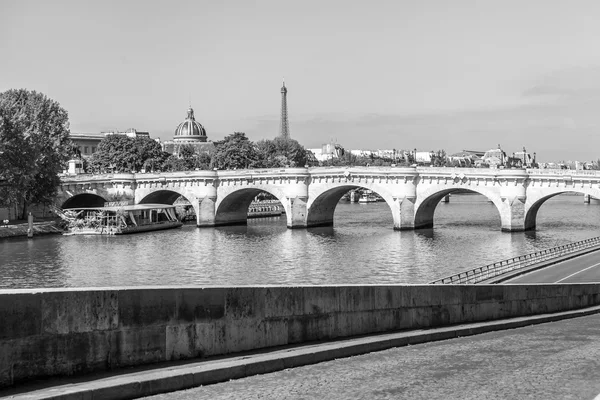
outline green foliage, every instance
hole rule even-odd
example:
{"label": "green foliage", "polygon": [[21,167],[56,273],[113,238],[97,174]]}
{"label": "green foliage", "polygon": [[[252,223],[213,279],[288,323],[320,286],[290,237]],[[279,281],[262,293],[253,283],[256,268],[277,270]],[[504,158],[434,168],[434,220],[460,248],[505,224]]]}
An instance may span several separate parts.
{"label": "green foliage", "polygon": [[163,164],[163,171],[179,171],[202,170],[206,170],[210,169],[211,157],[207,152],[203,152],[197,153],[192,145],[185,145],[180,148],[179,156],[175,155],[170,155]]}
{"label": "green foliage", "polygon": [[254,144],[247,138],[243,132],[236,132],[227,136],[221,141],[214,141],[215,151],[212,157],[211,164],[211,168],[224,169],[240,169],[252,167],[258,164],[258,154]]}
{"label": "green foliage", "polygon": [[448,161],[445,150],[439,150],[436,152],[432,152],[431,159],[431,165],[435,167],[441,167],[446,166],[448,165]]}
{"label": "green foliage", "polygon": [[22,212],[20,217],[25,218],[28,206],[35,203],[50,204],[60,182],[59,174],[77,150],[69,138],[69,130],[68,113],[55,101],[40,93],[23,89],[13,90],[0,93],[0,174],[4,183],[0,188],[0,201],[5,204],[17,206]]}
{"label": "green foliage", "polygon": [[302,167],[306,165],[308,160],[307,150],[295,140],[278,137],[272,140],[265,139],[256,143],[257,159],[253,167],[264,168],[293,167]]}
{"label": "green foliage", "polygon": [[116,172],[137,172],[144,168],[148,170],[160,169],[169,155],[163,152],[159,143],[147,137],[141,137],[133,138],[123,135],[108,135],[99,144],[96,152],[92,156],[89,163],[90,170],[95,173]]}
{"label": "green foliage", "polygon": [[318,166],[319,166],[319,162],[313,152],[307,149],[306,151],[305,149],[306,165],[308,165],[309,167]]}

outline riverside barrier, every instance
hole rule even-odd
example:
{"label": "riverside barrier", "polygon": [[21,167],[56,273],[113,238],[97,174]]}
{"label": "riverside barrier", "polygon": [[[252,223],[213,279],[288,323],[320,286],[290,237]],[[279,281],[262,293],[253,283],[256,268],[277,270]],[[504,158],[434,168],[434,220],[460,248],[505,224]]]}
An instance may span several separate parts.
{"label": "riverside barrier", "polygon": [[480,282],[511,272],[515,272],[535,264],[561,257],[584,250],[591,249],[600,245],[600,237],[596,237],[551,248],[532,253],[511,258],[455,274],[430,282],[432,284],[472,284]]}
{"label": "riverside barrier", "polygon": [[600,284],[540,284],[535,285],[446,285],[255,287],[167,288],[163,287],[18,290],[0,290],[0,388],[18,385],[31,379],[76,375],[168,361],[201,358],[279,346],[378,333],[427,328],[564,311],[600,305]]}

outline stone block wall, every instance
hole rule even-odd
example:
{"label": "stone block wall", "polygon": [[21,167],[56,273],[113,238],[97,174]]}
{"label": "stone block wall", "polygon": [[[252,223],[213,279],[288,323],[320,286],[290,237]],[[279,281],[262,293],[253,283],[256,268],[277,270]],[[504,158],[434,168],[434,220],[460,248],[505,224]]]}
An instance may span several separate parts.
{"label": "stone block wall", "polygon": [[441,285],[264,287],[57,289],[33,290],[0,290],[0,387],[15,385],[32,378],[82,374],[95,371],[174,360],[199,358],[283,345],[382,332],[432,327],[569,310],[600,304],[600,284],[565,284],[559,285]]}

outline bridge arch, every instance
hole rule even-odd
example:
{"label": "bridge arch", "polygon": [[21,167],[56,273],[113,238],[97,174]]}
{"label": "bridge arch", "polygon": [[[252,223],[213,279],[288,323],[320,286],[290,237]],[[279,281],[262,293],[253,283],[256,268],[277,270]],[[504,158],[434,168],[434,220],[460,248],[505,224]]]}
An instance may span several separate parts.
{"label": "bridge arch", "polygon": [[73,208],[94,207],[103,207],[105,202],[107,201],[105,198],[99,195],[91,193],[80,193],[67,198],[62,204],[61,207],[63,209]]}
{"label": "bridge arch", "polygon": [[[182,197],[189,202],[189,206],[194,210],[194,214],[197,220],[198,211],[196,202],[186,196],[186,194],[176,190],[168,189],[158,189],[153,191],[147,192],[138,202],[138,204],[175,204],[178,199]],[[177,210],[178,217],[183,220],[187,216],[184,210]]]}
{"label": "bridge arch", "polygon": [[489,190],[485,187],[469,186],[470,187],[458,186],[441,190],[433,188],[419,193],[417,201],[415,205],[414,229],[429,229],[434,227],[434,216],[437,206],[444,197],[453,193],[459,192],[469,192],[483,195],[495,205],[502,221],[503,215],[502,210],[507,206],[496,192]]}
{"label": "bridge arch", "polygon": [[269,188],[257,186],[255,187],[236,187],[235,189],[222,193],[215,205],[215,226],[232,225],[242,225],[247,224],[248,210],[251,203],[260,193],[266,192],[275,197],[280,201],[286,212],[288,223],[291,221],[291,213],[287,198],[284,193],[276,188]]}
{"label": "bridge arch", "polygon": [[535,230],[537,225],[537,216],[539,211],[543,204],[552,198],[565,193],[574,193],[591,196],[596,198],[600,198],[600,190],[598,189],[582,187],[580,188],[566,188],[557,188],[549,191],[547,187],[544,191],[540,190],[537,191],[532,188],[527,198],[525,209],[525,218],[524,220],[525,230]]}
{"label": "bridge arch", "polygon": [[391,195],[381,188],[375,187],[372,185],[361,185],[345,183],[327,189],[320,193],[311,201],[307,205],[307,227],[328,226],[332,226],[334,218],[335,210],[340,200],[348,191],[358,189],[365,189],[370,190],[383,198],[390,208],[390,212],[394,215],[393,208],[394,201]]}

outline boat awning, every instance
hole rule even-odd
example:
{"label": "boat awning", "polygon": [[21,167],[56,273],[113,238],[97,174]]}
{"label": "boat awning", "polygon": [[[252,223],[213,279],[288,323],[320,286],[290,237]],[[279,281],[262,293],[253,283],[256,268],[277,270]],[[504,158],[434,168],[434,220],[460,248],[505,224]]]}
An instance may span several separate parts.
{"label": "boat awning", "polygon": [[171,209],[175,208],[175,205],[163,204],[154,204],[149,203],[149,204],[128,205],[120,206],[96,207],[85,207],[67,208],[63,210],[85,210],[108,211],[114,211],[112,212],[121,211],[137,211],[142,210],[165,209]]}

